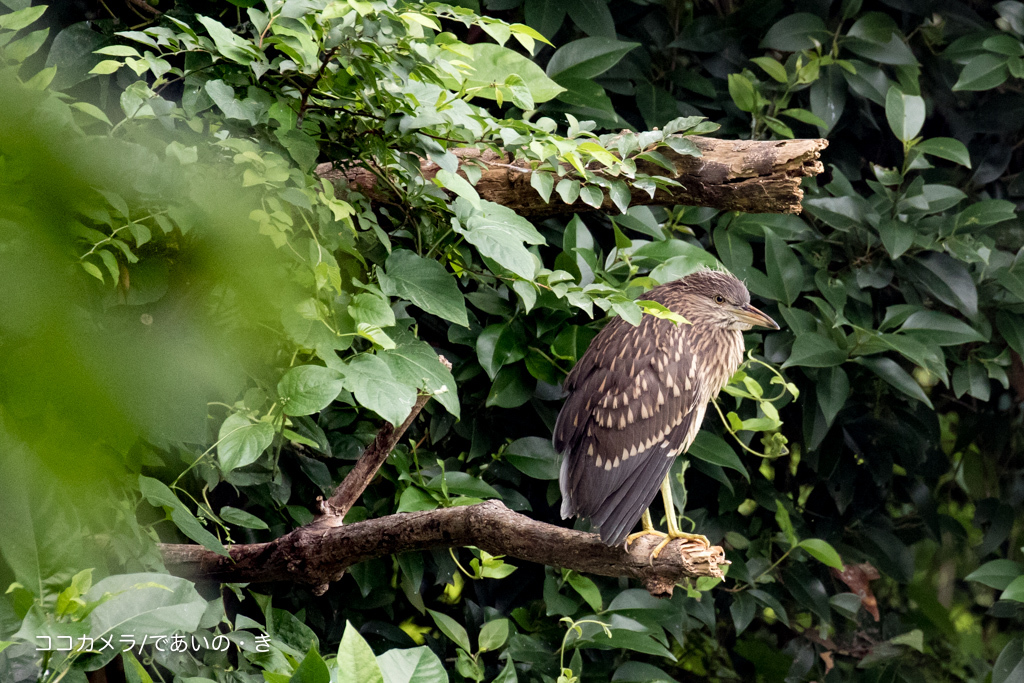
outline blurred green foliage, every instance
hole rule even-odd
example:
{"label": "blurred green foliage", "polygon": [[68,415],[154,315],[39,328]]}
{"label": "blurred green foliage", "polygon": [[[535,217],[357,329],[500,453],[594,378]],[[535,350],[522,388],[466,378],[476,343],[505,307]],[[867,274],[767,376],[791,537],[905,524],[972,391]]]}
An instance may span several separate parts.
{"label": "blurred green foliage", "polygon": [[[1016,681],[1024,675],[1021,509],[1024,501],[1020,398],[1024,395],[1024,285],[1021,249],[1024,5],[914,2],[561,2],[502,0],[458,6],[315,0],[160,3],[159,18],[108,2],[87,12],[5,0],[0,29],[0,581],[0,680],[77,682],[112,659],[129,636],[225,637],[232,647],[172,652],[150,645],[123,659],[131,681],[793,681]],[[201,588],[164,574],[154,540],[194,541],[223,554],[223,544],[270,540],[312,519],[316,497],[330,493],[384,421],[402,422],[420,391],[434,396],[348,520],[497,499],[540,520],[557,520],[557,457],[548,441],[563,377],[609,315],[661,314],[643,301],[646,288],[719,263],[739,276],[784,329],[746,339],[754,355],[719,400],[673,483],[684,520],[726,547],[732,564],[726,582],[703,579],[661,602],[625,582],[516,563],[475,549],[414,553],[360,564],[320,598],[296,586]],[[671,179],[637,172],[636,161],[664,162],[660,149],[698,155],[686,135],[712,133],[727,137],[829,137],[826,177],[807,183],[802,217],[629,207],[631,185],[652,193]],[[506,149],[534,170],[529,191],[599,207],[607,194],[616,211],[531,222],[478,196],[473,165],[460,177],[454,146]],[[370,169],[394,196],[385,204],[319,180],[313,168],[323,161]],[[43,639],[90,638],[94,645],[71,652],[35,650]],[[430,182],[418,170],[427,157],[443,170]]]}

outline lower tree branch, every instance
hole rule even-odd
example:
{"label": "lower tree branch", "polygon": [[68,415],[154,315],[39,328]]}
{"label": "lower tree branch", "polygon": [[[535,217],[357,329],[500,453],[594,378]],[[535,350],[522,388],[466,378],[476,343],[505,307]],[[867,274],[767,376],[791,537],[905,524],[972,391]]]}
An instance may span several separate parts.
{"label": "lower tree branch", "polygon": [[161,549],[168,571],[179,576],[223,582],[253,582],[288,581],[323,587],[340,578],[349,566],[374,558],[416,550],[475,546],[490,553],[591,574],[637,578],[653,596],[670,596],[675,585],[688,577],[722,577],[721,565],[728,564],[721,547],[706,549],[697,544],[675,540],[655,559],[650,556],[660,537],[642,537],[626,548],[605,546],[597,535],[546,524],[515,513],[496,500],[475,505],[392,515],[338,527],[318,528],[310,524],[271,542],[231,546],[229,559],[196,545],[162,544]]}
{"label": "lower tree branch", "polygon": [[[667,148],[659,148],[658,152],[671,161],[675,168],[674,174],[653,163],[641,161],[637,165],[639,172],[670,177],[682,185],[668,191],[658,190],[653,197],[640,189],[631,187],[631,205],[691,205],[758,213],[800,213],[803,193],[800,187],[802,178],[817,175],[824,170],[818,156],[828,143],[825,139],[804,139],[769,141],[727,140],[695,136],[688,136],[703,153],[700,157],[681,155]],[[567,205],[554,192],[548,204],[530,184],[531,170],[503,155],[474,148],[457,148],[452,150],[462,164],[474,164],[483,168],[476,189],[481,198],[506,206],[527,218],[592,211],[592,207],[579,200]],[[395,198],[370,170],[358,167],[338,169],[327,163],[317,166],[317,174],[338,186],[365,194],[375,201],[396,202]],[[425,178],[432,179],[441,168],[429,160],[421,162],[421,172]],[[613,214],[618,213],[607,193],[601,209]]]}

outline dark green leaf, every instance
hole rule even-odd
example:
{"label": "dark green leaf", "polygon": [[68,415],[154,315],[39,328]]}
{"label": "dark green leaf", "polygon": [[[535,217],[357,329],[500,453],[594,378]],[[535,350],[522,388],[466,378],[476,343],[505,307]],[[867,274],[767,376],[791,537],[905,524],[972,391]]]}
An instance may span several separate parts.
{"label": "dark green leaf", "polygon": [[465,628],[454,619],[445,614],[433,610],[427,609],[428,612],[441,632],[461,648],[468,653],[472,651],[468,635]]}
{"label": "dark green leaf", "polygon": [[793,304],[804,285],[804,273],[794,250],[770,229],[765,227],[766,260],[768,280],[778,301],[788,306]]}
{"label": "dark green leaf", "polygon": [[165,507],[170,509],[171,519],[183,534],[212,551],[222,556],[229,557],[228,553],[220,541],[207,530],[192,513],[165,484],[157,480],[140,474],[138,479],[140,491],[150,504],[157,507]]}
{"label": "dark green leaf", "polygon": [[974,581],[1001,591],[1006,589],[1010,584],[1024,573],[1024,569],[1016,562],[1005,559],[996,559],[986,563],[965,577],[965,581]]}
{"label": "dark green leaf", "polygon": [[971,58],[967,63],[961,73],[959,78],[952,88],[955,91],[976,91],[993,89],[1005,82],[1009,75],[1007,67],[1007,57],[989,53],[982,53]]}
{"label": "dark green leaf", "polygon": [[828,31],[823,21],[818,16],[807,13],[796,13],[783,18],[770,27],[762,41],[760,47],[778,50],[782,52],[792,52],[814,48],[816,44],[824,45],[828,38]]}
{"label": "dark green leaf", "polygon": [[326,664],[317,651],[313,648],[302,660],[289,680],[289,683],[331,683],[331,674]]}
{"label": "dark green leaf", "polygon": [[344,388],[343,375],[336,370],[316,365],[305,365],[292,368],[284,375],[278,384],[278,394],[283,403],[284,414],[298,416],[319,412],[330,404]]}
{"label": "dark green leaf", "polygon": [[265,530],[269,528],[265,522],[254,515],[234,507],[228,506],[223,506],[220,511],[220,517],[226,522],[250,529]]}
{"label": "dark green leaf", "polygon": [[930,408],[934,407],[928,397],[914,378],[893,361],[887,358],[862,358],[857,360],[899,391],[910,397],[920,401]]}
{"label": "dark green leaf", "polygon": [[947,314],[936,311],[926,310],[920,310],[909,316],[904,323],[901,329],[905,332],[916,332],[924,341],[943,346],[949,346],[981,341],[986,341],[986,338],[971,326]]}
{"label": "dark green leaf", "polygon": [[924,100],[920,96],[904,94],[897,86],[892,86],[888,91],[885,105],[886,115],[890,128],[899,140],[906,142],[916,137],[924,124],[926,112]]}
{"label": "dark green leaf", "polygon": [[404,298],[428,312],[463,326],[469,326],[464,299],[454,279],[441,264],[435,261],[423,258],[408,250],[394,250],[387,259],[384,271],[378,270],[378,278],[382,291],[389,296],[397,296]]}
{"label": "dark green leaf", "polygon": [[640,45],[637,43],[621,42],[610,38],[600,37],[589,37],[567,43],[559,48],[548,62],[547,75],[555,79],[572,78],[590,79],[598,76],[614,66],[629,52]]}
{"label": "dark green leaf", "polygon": [[948,160],[971,169],[971,162],[969,153],[965,145],[961,142],[953,138],[932,138],[927,140],[922,141],[915,145],[915,149],[926,154],[939,157]]}
{"label": "dark green leaf", "polygon": [[217,450],[221,469],[225,472],[254,463],[273,441],[275,430],[270,423],[261,421],[254,423],[241,413],[233,413],[223,422],[219,430]]}
{"label": "dark green leaf", "polygon": [[687,452],[688,455],[712,464],[738,471],[749,481],[749,475],[742,462],[733,449],[722,438],[705,431],[700,431],[697,435]]}
{"label": "dark green leaf", "polygon": [[523,437],[511,443],[504,451],[504,459],[526,475],[535,479],[548,480],[554,480],[558,478],[561,457],[554,449],[550,440],[539,437]]}
{"label": "dark green leaf", "polygon": [[798,366],[811,367],[830,367],[839,365],[847,360],[847,352],[841,349],[829,338],[817,333],[802,333],[796,339],[789,357],[782,367]]}
{"label": "dark green leaf", "polygon": [[843,563],[839,555],[831,545],[820,539],[805,539],[799,542],[799,547],[806,551],[816,559],[830,567],[842,571],[844,567]]}

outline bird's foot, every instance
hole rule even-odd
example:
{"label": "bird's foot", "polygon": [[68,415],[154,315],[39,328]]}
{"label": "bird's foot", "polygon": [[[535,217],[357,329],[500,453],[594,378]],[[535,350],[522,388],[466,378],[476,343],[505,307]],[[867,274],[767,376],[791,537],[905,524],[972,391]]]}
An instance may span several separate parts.
{"label": "bird's foot", "polygon": [[668,538],[668,534],[654,529],[643,529],[645,530],[628,535],[625,541],[627,549],[631,543],[637,539],[647,535],[655,535],[664,538]]}
{"label": "bird's foot", "polygon": [[710,548],[710,542],[705,536],[698,534],[692,534],[676,530],[665,535],[665,537],[652,552],[652,558],[657,558],[665,547],[674,539],[679,538],[702,545],[706,549]]}

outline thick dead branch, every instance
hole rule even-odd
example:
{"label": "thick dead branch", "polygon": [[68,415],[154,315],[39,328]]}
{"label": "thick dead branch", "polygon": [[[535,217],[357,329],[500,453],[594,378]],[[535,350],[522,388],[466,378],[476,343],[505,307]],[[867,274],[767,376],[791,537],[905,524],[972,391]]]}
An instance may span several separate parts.
{"label": "thick dead branch", "polygon": [[[657,165],[647,162],[637,163],[639,172],[670,177],[683,185],[670,191],[657,190],[653,198],[643,190],[631,188],[633,205],[690,205],[757,213],[800,213],[803,194],[800,185],[802,178],[819,174],[824,170],[818,156],[828,143],[823,139],[805,139],[774,141],[724,140],[693,136],[688,138],[702,151],[702,157],[684,156],[664,147],[657,151],[670,160],[677,170],[674,175]],[[462,164],[473,163],[483,168],[476,188],[481,198],[509,207],[524,216],[535,217],[592,211],[591,207],[578,200],[572,204],[564,204],[555,192],[547,204],[530,185],[530,170],[503,156],[473,148],[453,150]],[[362,168],[334,169],[330,163],[317,167],[317,174],[332,181],[342,191],[346,188],[366,194],[373,200],[394,203],[396,199],[369,170]],[[435,176],[440,167],[426,159],[421,165],[422,174],[429,179]],[[614,214],[619,213],[606,195],[602,209]]]}
{"label": "thick dead branch", "polygon": [[708,549],[676,539],[652,562],[650,555],[659,537],[638,538],[629,548],[605,546],[596,535],[539,522],[511,511],[496,500],[475,505],[392,515],[334,528],[302,527],[272,542],[233,546],[228,559],[196,545],[165,544],[160,547],[169,572],[190,578],[228,582],[253,582],[290,581],[321,587],[339,578],[349,566],[378,557],[423,549],[474,546],[491,553],[591,574],[637,578],[653,596],[670,596],[675,585],[687,577],[722,576],[721,565],[727,563],[721,547]]}

